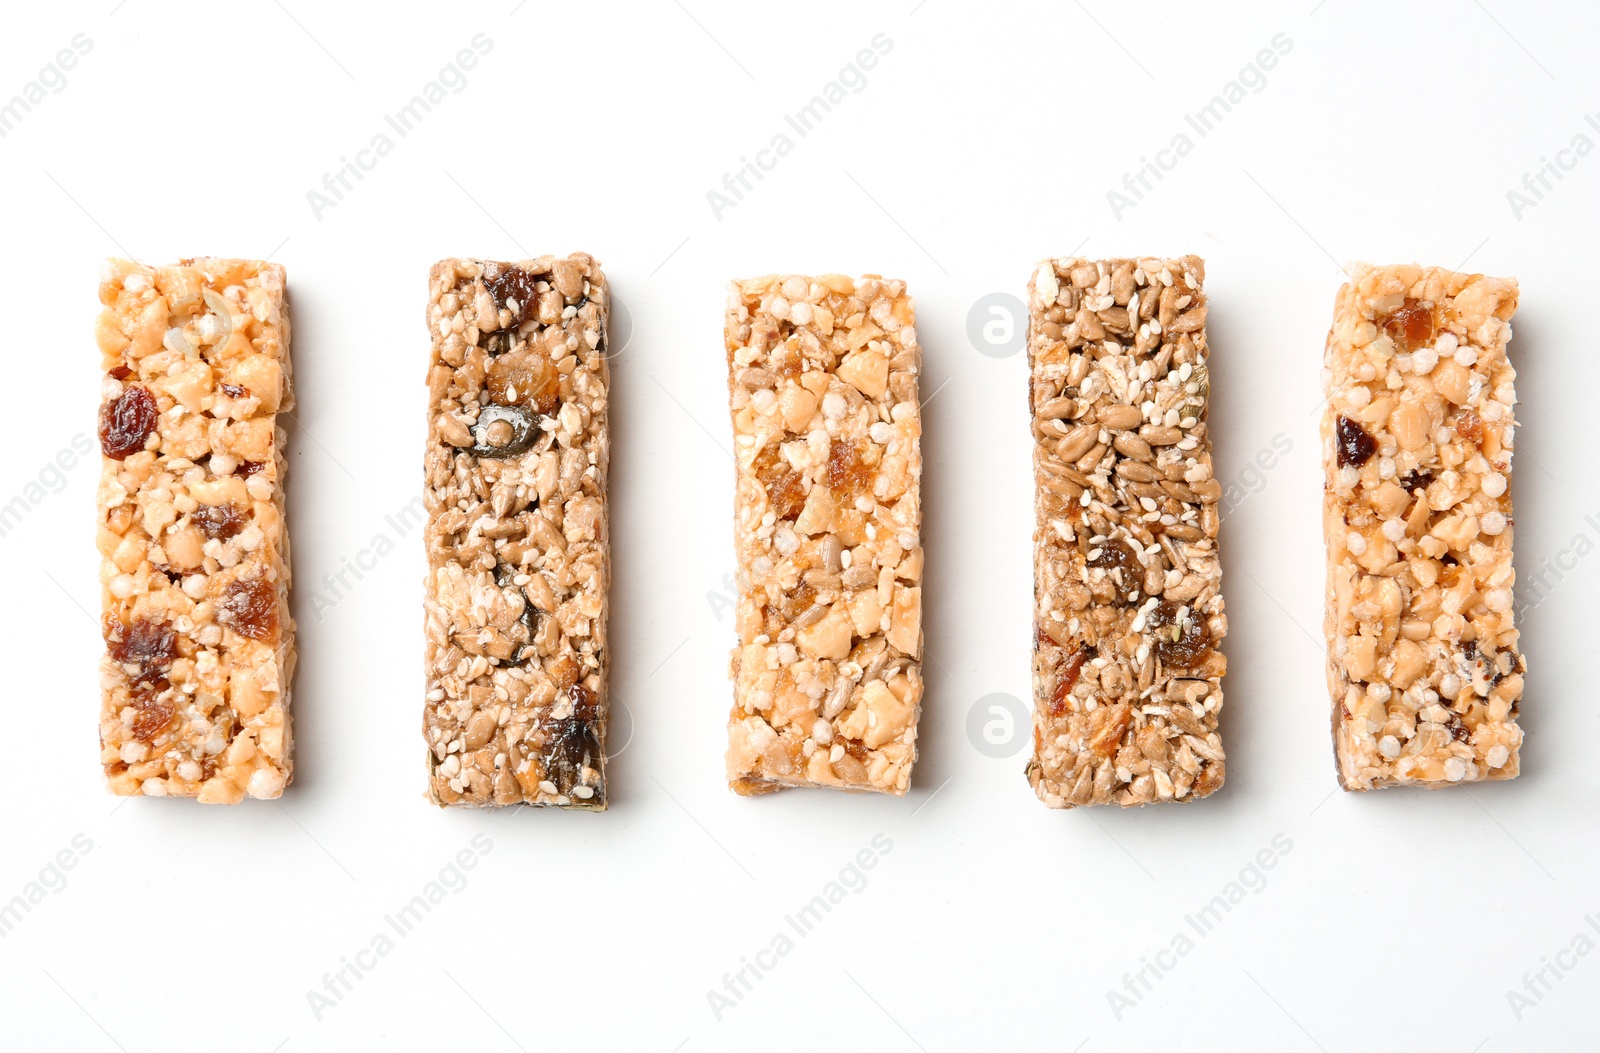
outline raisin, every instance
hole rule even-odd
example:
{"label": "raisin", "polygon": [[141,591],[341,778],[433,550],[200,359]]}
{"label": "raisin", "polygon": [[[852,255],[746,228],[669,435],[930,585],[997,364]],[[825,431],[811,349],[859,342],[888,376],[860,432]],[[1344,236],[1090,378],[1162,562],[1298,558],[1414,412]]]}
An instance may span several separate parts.
{"label": "raisin", "polygon": [[[537,276],[515,267],[501,268],[497,277],[485,279],[485,284],[498,307],[512,310],[512,318],[509,328],[518,328],[531,316],[537,305]],[[486,328],[480,322],[480,329]]]}
{"label": "raisin", "polygon": [[109,458],[120,461],[132,454],[144,449],[150,434],[155,430],[159,413],[154,396],[145,388],[130,384],[116,400],[101,406],[99,422],[99,435],[103,453]]}
{"label": "raisin", "polygon": [[237,535],[243,530],[248,518],[246,514],[232,503],[220,505],[202,505],[192,514],[194,521],[199,524],[206,537],[210,539],[228,539]]}
{"label": "raisin", "polygon": [[175,714],[175,707],[169,703],[148,699],[142,699],[135,703],[136,714],[132,722],[131,733],[137,739],[149,742],[155,739],[171,722]]}
{"label": "raisin", "polygon": [[278,633],[278,596],[276,587],[264,578],[254,578],[232,582],[216,605],[217,622],[242,636],[262,642],[274,642]]}
{"label": "raisin", "polygon": [[262,470],[265,466],[264,462],[250,461],[243,461],[235,469],[233,474],[236,476],[248,477]]}
{"label": "raisin", "polygon": [[1471,732],[1462,720],[1459,714],[1452,712],[1449,718],[1448,727],[1455,740],[1466,741],[1470,738]]}
{"label": "raisin", "polygon": [[1087,561],[1088,567],[1112,571],[1120,569],[1123,573],[1122,583],[1127,584],[1142,577],[1143,567],[1130,547],[1122,539],[1110,539],[1102,544],[1095,556]]}
{"label": "raisin", "polygon": [[1180,626],[1178,619],[1178,606],[1164,599],[1147,616],[1147,627],[1156,637],[1154,652],[1167,666],[1184,669],[1195,669],[1204,663],[1211,651],[1210,635],[1202,615],[1191,609],[1188,620]]}
{"label": "raisin", "polygon": [[1434,473],[1421,469],[1414,469],[1406,474],[1400,481],[1400,486],[1409,494],[1419,488],[1426,489],[1434,479]]}
{"label": "raisin", "polygon": [[1337,418],[1336,429],[1337,462],[1340,467],[1352,465],[1359,468],[1367,462],[1376,451],[1377,447],[1376,440],[1358,423],[1342,415]]}
{"label": "raisin", "polygon": [[862,492],[872,477],[871,467],[865,461],[863,443],[858,440],[835,439],[831,444],[826,469],[826,479],[829,487],[837,496],[852,497]]}
{"label": "raisin", "polygon": [[549,416],[555,413],[561,402],[560,375],[552,363],[539,351],[524,344],[523,349],[495,357],[489,366],[486,379],[486,387],[494,403],[509,406],[517,405],[534,407],[540,415]]}
{"label": "raisin", "polygon": [[224,383],[219,386],[223,393],[231,398],[241,398],[248,397],[252,394],[247,387],[228,383]]}
{"label": "raisin", "polygon": [[1088,651],[1080,649],[1071,656],[1058,672],[1056,685],[1049,706],[1051,716],[1061,716],[1066,710],[1066,703],[1088,656]]}
{"label": "raisin", "polygon": [[155,681],[164,674],[178,654],[176,635],[169,623],[139,619],[126,627],[114,618],[107,618],[104,635],[109,654],[117,663],[138,665],[138,669],[133,678],[134,685]]}
{"label": "raisin", "polygon": [[110,370],[108,375],[117,380],[123,380],[132,374],[131,368],[126,365],[118,365]]}
{"label": "raisin", "polygon": [[1475,640],[1464,641],[1462,647],[1463,653],[1466,659],[1469,663],[1475,661],[1478,656],[1478,648]]}
{"label": "raisin", "polygon": [[573,684],[569,690],[569,694],[572,701],[575,715],[587,724],[594,724],[598,716],[598,697],[580,681]]}
{"label": "raisin", "polygon": [[1469,409],[1461,412],[1455,419],[1453,426],[1458,436],[1467,441],[1475,443],[1480,442],[1483,437],[1482,422],[1475,412]]}
{"label": "raisin", "polygon": [[581,717],[575,715],[546,725],[548,741],[544,751],[543,765],[547,776],[562,794],[570,793],[581,781],[584,767],[597,767],[600,751],[597,738],[591,726]]}
{"label": "raisin", "polygon": [[758,456],[753,466],[758,480],[762,483],[766,491],[770,506],[778,520],[783,521],[795,519],[803,509],[805,501],[801,475],[791,467],[787,461],[778,456],[776,448],[768,445]]}
{"label": "raisin", "polygon": [[1402,352],[1411,352],[1431,344],[1436,331],[1433,303],[1406,298],[1401,307],[1394,312],[1378,319],[1379,325]]}

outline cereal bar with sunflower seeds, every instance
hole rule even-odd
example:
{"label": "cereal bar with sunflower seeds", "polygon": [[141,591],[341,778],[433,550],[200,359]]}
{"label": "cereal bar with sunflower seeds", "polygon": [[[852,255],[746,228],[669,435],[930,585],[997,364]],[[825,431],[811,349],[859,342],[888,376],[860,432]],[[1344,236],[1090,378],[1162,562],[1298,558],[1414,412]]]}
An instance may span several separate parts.
{"label": "cereal bar with sunflower seeds", "polygon": [[870,275],[858,280],[832,274],[814,277],[776,275],[733,282],[728,295],[725,336],[736,463],[735,542],[738,567],[737,646],[730,664],[735,685],[727,758],[729,786],[743,796],[803,785],[904,795],[910,783],[922,690],[920,491],[920,364],[913,305],[903,282]]}
{"label": "cereal bar with sunflower seeds", "polygon": [[276,416],[292,409],[285,273],[281,266],[259,261],[202,258],[160,268],[112,259],[99,286],[100,314],[96,328],[103,369],[98,431],[103,458],[97,494],[103,637],[100,734],[103,767],[113,794],[189,797],[211,804],[280,796],[292,776],[289,710],[295,627],[288,610],[289,542],[284,519],[284,435]]}
{"label": "cereal bar with sunflower seeds", "polygon": [[604,749],[607,719],[608,463],[608,287],[598,262],[586,254],[513,262],[443,259],[430,272],[429,432],[424,462],[428,575],[425,586],[425,713],[430,796],[437,804],[480,806],[521,804],[603,810],[607,804]]}
{"label": "cereal bar with sunflower seeds", "polygon": [[1434,788],[1517,776],[1522,733],[1516,722],[1525,671],[1513,618],[1511,463],[1514,440],[1515,373],[1506,355],[1519,294],[1516,281],[1411,265],[1382,267],[1360,264],[1339,291],[1325,353],[1327,406],[1322,425],[1328,577],[1325,626],[1336,762],[1340,786],[1351,791],[1406,785]]}
{"label": "cereal bar with sunflower seeds", "polygon": [[1039,798],[1050,807],[1194,800],[1218,790],[1224,779],[1224,755],[1218,729],[1225,659],[1217,648],[1227,629],[1217,542],[1221,488],[1212,473],[1203,260],[1193,256],[1175,259],[1045,260],[1030,279],[1028,340],[1036,491],[1034,683],[1034,752],[1026,773]]}

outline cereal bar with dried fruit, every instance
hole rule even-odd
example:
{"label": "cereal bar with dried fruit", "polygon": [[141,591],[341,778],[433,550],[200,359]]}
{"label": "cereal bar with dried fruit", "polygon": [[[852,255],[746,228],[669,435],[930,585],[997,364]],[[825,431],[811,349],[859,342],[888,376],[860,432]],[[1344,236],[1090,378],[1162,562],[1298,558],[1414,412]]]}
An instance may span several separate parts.
{"label": "cereal bar with dried fruit", "polygon": [[1517,776],[1522,733],[1516,722],[1525,668],[1513,622],[1511,463],[1514,440],[1515,374],[1506,354],[1519,293],[1516,281],[1417,266],[1356,266],[1339,292],[1325,354],[1326,409],[1322,425],[1328,577],[1325,623],[1333,733],[1339,781],[1347,791],[1411,785],[1433,788]]}
{"label": "cereal bar with dried fruit", "polygon": [[1226,765],[1218,727],[1226,662],[1218,647],[1227,630],[1217,543],[1221,486],[1214,478],[1208,423],[1209,383],[1203,260],[1193,256],[1174,259],[1044,260],[1030,280],[1028,341],[1036,492],[1034,684],[1034,752],[1026,773],[1039,798],[1050,807],[1194,800],[1219,789]]}
{"label": "cereal bar with dried fruit", "polygon": [[608,462],[608,287],[597,260],[579,254],[507,263],[469,259],[443,259],[431,269],[427,320],[433,346],[428,374],[429,428],[424,464],[428,574],[425,586],[425,713],[430,796],[438,805],[537,805],[602,810],[606,807],[604,750],[607,720]]}
{"label": "cereal bar with dried fruit", "polygon": [[919,348],[912,302],[902,281],[867,277],[777,275],[731,283],[725,332],[736,465],[735,540],[738,569],[737,646],[730,662],[735,689],[726,766],[731,789],[746,796],[797,785],[904,794],[909,787],[922,689]]}
{"label": "cereal bar with dried fruit", "polygon": [[288,609],[289,545],[284,516],[284,434],[276,417],[293,409],[284,269],[262,261],[201,258],[155,268],[124,260],[110,260],[98,289],[102,309],[96,327],[103,372],[98,430],[103,459],[97,494],[103,638],[100,740],[109,787],[115,795],[193,797],[210,804],[279,796],[293,775],[289,710],[295,628]]}

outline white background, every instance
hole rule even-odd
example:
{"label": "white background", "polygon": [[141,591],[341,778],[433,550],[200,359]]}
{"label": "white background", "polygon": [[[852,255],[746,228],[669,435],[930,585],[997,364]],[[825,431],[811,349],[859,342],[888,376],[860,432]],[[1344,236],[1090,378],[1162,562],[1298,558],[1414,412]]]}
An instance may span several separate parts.
{"label": "white background", "polygon": [[[4,765],[0,769],[0,903],[22,893],[64,848],[75,865],[0,941],[0,1049],[815,1050],[1593,1050],[1600,957],[1567,954],[1600,899],[1594,601],[1600,521],[1595,469],[1595,157],[1579,157],[1543,200],[1515,211],[1506,194],[1581,132],[1600,145],[1593,6],[1472,3],[1058,4],[979,13],[952,0],[866,4],[377,4],[100,2],[14,6],[0,35],[0,101],[19,89],[80,32],[93,48],[0,142],[7,381],[0,503],[24,496],[29,513],[4,539]],[[967,338],[968,310],[986,293],[1021,293],[1037,258],[1195,252],[1208,260],[1217,476],[1249,493],[1224,520],[1227,787],[1193,807],[1048,812],[1023,780],[1024,734],[995,759],[968,737],[969,713],[988,694],[1029,697],[1031,487],[1024,356],[986,357]],[[222,808],[106,795],[97,763],[95,457],[58,476],[46,466],[94,423],[99,380],[91,333],[99,260],[122,252],[156,263],[196,254],[274,256],[290,274],[298,400],[289,494],[301,660],[295,686],[296,780],[281,802]],[[427,266],[446,254],[508,259],[580,249],[601,258],[633,327],[613,370],[613,677],[617,735],[609,813],[438,811],[423,799],[421,541],[383,522],[420,492]],[[1317,408],[1322,344],[1343,262],[1358,258],[1453,265],[1521,279],[1516,540],[1528,673],[1524,775],[1513,783],[1441,792],[1336,793],[1323,677]],[[774,270],[880,272],[910,281],[926,354],[926,696],[913,792],[903,800],[802,791],[743,801],[723,787],[732,491],[721,322],[725,280]],[[493,51],[336,206],[316,216],[306,196],[481,32]],[[708,998],[880,834],[893,845],[837,907],[718,1019]],[[1108,998],[1280,834],[1292,845],[1238,905],[1119,1017]],[[319,1021],[307,999],[465,848],[476,867]],[[879,32],[893,48],[807,137],[784,124]],[[1293,47],[1206,137],[1184,123],[1281,32]],[[1195,146],[1143,201],[1115,216],[1106,193],[1183,131]],[[745,199],[716,217],[706,194],[785,129],[795,144]],[[384,533],[400,546],[330,609],[313,610],[320,582]],[[1549,959],[1571,967],[1519,1019],[1506,996]],[[1279,436],[1292,450],[1259,476],[1246,467]]]}

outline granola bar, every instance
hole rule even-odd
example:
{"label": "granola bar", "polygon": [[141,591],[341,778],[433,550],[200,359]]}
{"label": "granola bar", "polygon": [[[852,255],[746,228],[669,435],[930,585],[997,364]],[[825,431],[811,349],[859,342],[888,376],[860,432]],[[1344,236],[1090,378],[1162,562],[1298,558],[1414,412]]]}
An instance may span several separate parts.
{"label": "granola bar", "polygon": [[103,640],[100,734],[104,770],[114,794],[194,797],[205,803],[235,803],[246,797],[277,798],[291,778],[290,685],[295,658],[294,625],[288,610],[289,546],[284,517],[284,435],[276,416],[292,409],[285,275],[282,266],[258,261],[202,258],[156,269],[125,260],[111,260],[98,290],[102,309],[95,329],[104,369],[98,431],[104,460],[97,493]]}
{"label": "granola bar", "polygon": [[727,770],[732,790],[746,796],[796,785],[904,794],[909,786],[922,691],[919,348],[912,302],[902,281],[824,275],[761,277],[731,284],[725,330],[736,463],[735,541],[738,566],[737,647],[731,663],[735,699],[730,718]]}
{"label": "granola bar", "polygon": [[1322,426],[1328,578],[1326,621],[1333,735],[1340,783],[1348,791],[1412,784],[1431,788],[1517,776],[1522,733],[1516,722],[1525,668],[1513,622],[1512,507],[1509,489],[1514,436],[1515,374],[1506,353],[1519,292],[1515,281],[1424,267],[1356,265],[1338,295],[1324,363],[1328,403]]}
{"label": "granola bar", "polygon": [[1224,782],[1224,755],[1218,729],[1225,659],[1217,648],[1227,629],[1217,545],[1221,488],[1212,473],[1203,260],[1193,256],[1176,259],[1045,260],[1030,280],[1029,350],[1036,486],[1034,682],[1035,749],[1026,774],[1040,799],[1050,807],[1194,800],[1214,792]]}
{"label": "granola bar", "polygon": [[607,716],[606,600],[610,573],[606,484],[609,462],[607,332],[610,293],[598,262],[586,254],[507,263],[466,259],[443,259],[430,270],[429,439],[424,461],[428,575],[425,588],[426,694],[424,721],[431,798],[439,805],[536,805],[598,810],[606,808],[604,750]]}

